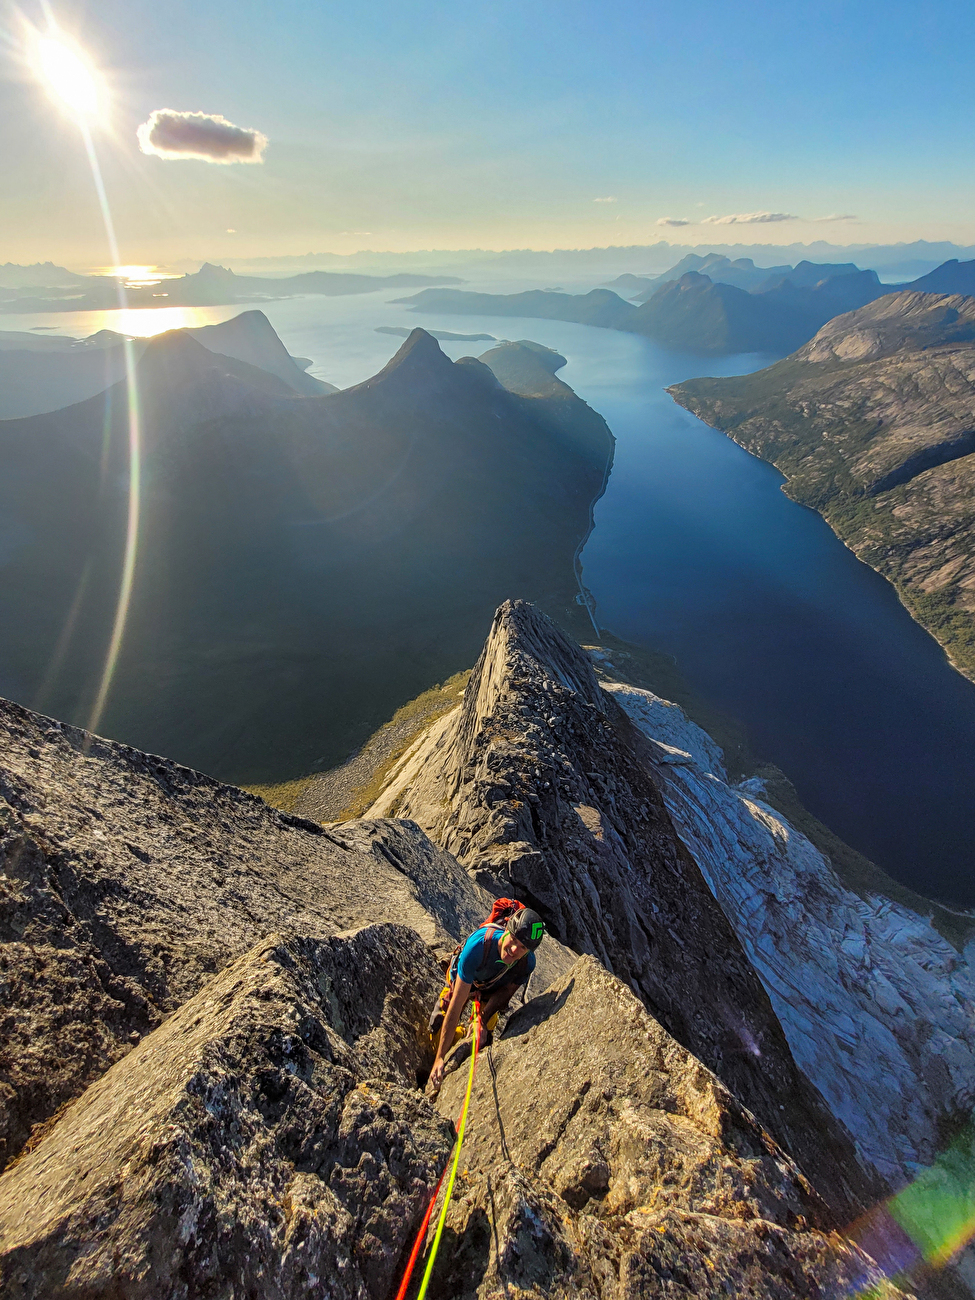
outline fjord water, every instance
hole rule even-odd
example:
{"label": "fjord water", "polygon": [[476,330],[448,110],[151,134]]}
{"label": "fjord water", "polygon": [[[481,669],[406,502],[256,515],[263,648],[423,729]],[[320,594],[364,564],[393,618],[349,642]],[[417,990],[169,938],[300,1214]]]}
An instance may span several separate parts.
{"label": "fjord water", "polygon": [[[781,766],[812,813],[898,879],[921,892],[964,906],[975,905],[975,687],[951,669],[938,645],[909,616],[888,584],[855,558],[817,515],[785,498],[779,473],[672,403],[665,386],[696,375],[741,373],[768,364],[769,357],[702,358],[671,353],[635,336],[562,322],[510,318],[417,314],[389,302],[388,292],[345,298],[298,298],[260,304],[291,353],[313,358],[312,372],[344,388],[375,373],[397,348],[397,339],[375,333],[376,325],[399,325],[536,340],[557,349],[570,360],[560,376],[606,418],[618,441],[614,469],[582,557],[584,582],[597,601],[597,622],[620,637],[673,654],[684,677],[701,695],[745,723],[754,753]],[[103,327],[155,333],[154,313],[141,312],[9,318],[3,328],[26,329],[40,325],[83,336]],[[241,306],[191,310],[165,326],[206,324],[238,314]],[[443,342],[452,358],[487,350],[489,343]],[[472,287],[507,291],[498,284]]]}

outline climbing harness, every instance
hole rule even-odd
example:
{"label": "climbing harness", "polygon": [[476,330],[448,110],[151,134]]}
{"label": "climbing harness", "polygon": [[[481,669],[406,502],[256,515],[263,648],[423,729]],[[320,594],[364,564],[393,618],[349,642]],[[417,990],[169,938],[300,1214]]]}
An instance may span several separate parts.
{"label": "climbing harness", "polygon": [[[437,1227],[418,1294],[415,1300],[425,1300],[426,1294],[443,1231],[458,1168],[471,1097],[480,1039],[480,1006],[476,1002],[472,1026],[473,1032],[471,1062],[465,1098],[460,1117],[457,1123],[453,1162]],[[402,1282],[396,1296],[396,1300],[404,1300],[421,1247],[427,1233],[435,1204],[447,1170],[446,1166],[438,1182],[415,1241]]]}

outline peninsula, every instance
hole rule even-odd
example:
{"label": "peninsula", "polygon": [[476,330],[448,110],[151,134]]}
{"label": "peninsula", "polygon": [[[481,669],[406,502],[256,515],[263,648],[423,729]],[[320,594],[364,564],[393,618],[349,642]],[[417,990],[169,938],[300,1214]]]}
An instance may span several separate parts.
{"label": "peninsula", "polygon": [[676,401],[759,457],[772,462],[786,477],[785,490],[794,499],[817,510],[858,556],[891,581],[909,610],[943,645],[956,668],[975,681],[975,297],[901,291],[831,321],[802,349],[765,370],[739,377],[694,379],[668,389]]}

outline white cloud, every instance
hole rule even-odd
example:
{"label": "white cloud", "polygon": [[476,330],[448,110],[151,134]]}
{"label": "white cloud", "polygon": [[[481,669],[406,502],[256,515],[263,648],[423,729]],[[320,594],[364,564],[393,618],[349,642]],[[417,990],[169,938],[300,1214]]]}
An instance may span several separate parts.
{"label": "white cloud", "polygon": [[237,232],[235,228],[226,228],[226,233],[236,234]]}
{"label": "white cloud", "polygon": [[831,214],[823,217],[813,218],[814,222],[832,222],[855,221],[859,218],[854,214]]}
{"label": "white cloud", "polygon": [[597,203],[615,203],[618,201],[616,196],[606,196],[604,197],[596,197],[593,201]]}
{"label": "white cloud", "polygon": [[148,120],[136,129],[141,152],[165,159],[193,159],[222,164],[238,163],[261,163],[268,140],[260,131],[238,127],[220,115],[162,109],[151,112]]}
{"label": "white cloud", "polygon": [[799,220],[801,219],[793,214],[769,212],[754,212],[705,217],[701,224],[717,224],[721,225],[740,224],[760,224]]}
{"label": "white cloud", "polygon": [[694,224],[688,220],[669,217],[662,217],[656,221],[656,226],[678,227],[682,227]]}

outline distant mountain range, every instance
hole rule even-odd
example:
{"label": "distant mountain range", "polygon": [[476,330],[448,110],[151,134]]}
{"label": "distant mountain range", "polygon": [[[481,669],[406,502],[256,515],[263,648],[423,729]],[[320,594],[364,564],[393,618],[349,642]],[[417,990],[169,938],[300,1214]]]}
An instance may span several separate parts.
{"label": "distant mountain range", "polygon": [[[125,290],[125,304],[130,307],[153,307],[222,305],[301,294],[337,296],[428,285],[463,284],[463,280],[450,276],[403,273],[382,277],[362,274],[313,271],[282,278],[242,277],[223,267],[205,262],[198,272]],[[0,267],[0,312],[21,313],[105,310],[120,306],[118,282],[111,276],[80,276],[48,263],[35,267]]]}
{"label": "distant mountain range", "polygon": [[[166,333],[144,344],[137,369],[141,467],[138,551],[131,609],[101,731],[236,782],[275,782],[340,762],[402,703],[473,662],[495,607],[512,592],[536,600],[568,626],[588,626],[578,595],[574,558],[590,527],[592,502],[602,491],[614,442],[603,420],[552,375],[559,358],[524,345],[505,345],[501,359],[449,361],[429,334],[416,329],[383,371],[353,389],[302,397],[293,385],[304,377],[278,342],[273,371],[252,364],[272,352],[254,345],[264,317],[252,314],[211,330]],[[0,693],[75,720],[88,719],[105,661],[118,598],[129,509],[129,399],[124,379],[97,396],[59,411],[0,422],[0,555]],[[246,361],[208,349],[233,334]]]}
{"label": "distant mountain range", "polygon": [[[773,462],[787,478],[786,489],[792,498],[819,511],[856,554],[890,580],[911,612],[945,647],[957,667],[975,681],[975,297],[901,291],[830,321],[798,352],[763,371],[734,378],[692,380],[669,389],[676,401],[759,457]],[[972,274],[973,264],[948,266],[926,278],[940,285]]]}
{"label": "distant mountain range", "polygon": [[[431,288],[399,301],[418,311],[559,319],[641,334],[668,348],[705,354],[764,352],[786,354],[803,345],[829,319],[886,295],[907,289],[948,293],[975,293],[975,262],[950,261],[909,285],[883,285],[874,270],[860,270],[851,264],[800,263],[795,267],[756,268],[748,259],[698,258],[694,255],[639,291],[636,303],[626,301],[608,289],[597,289],[581,296],[537,290],[508,296]],[[686,267],[691,260],[708,265],[717,275],[754,283],[750,289]],[[630,277],[623,287],[630,291],[641,277]]]}
{"label": "distant mountain range", "polygon": [[[127,373],[124,336],[105,329],[83,340],[62,336],[0,331],[0,419],[11,419],[50,412],[87,399],[117,383]],[[337,391],[334,387],[305,373],[311,361],[290,357],[263,312],[254,309],[223,323],[184,331],[212,352],[247,363],[280,378],[294,393],[313,395]],[[136,338],[129,342],[130,357],[137,361],[149,347],[150,339]]]}

